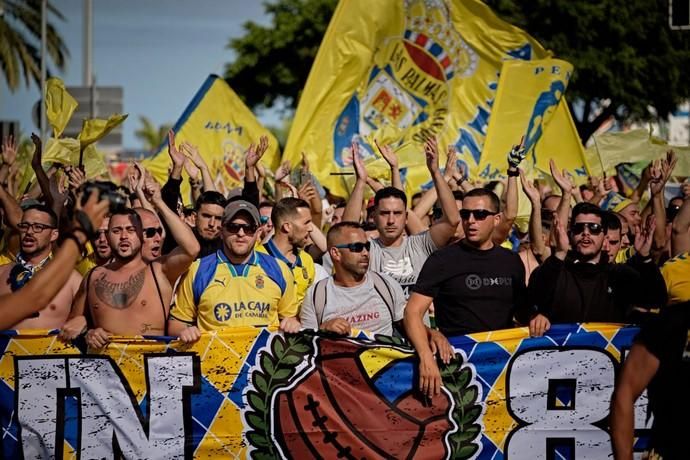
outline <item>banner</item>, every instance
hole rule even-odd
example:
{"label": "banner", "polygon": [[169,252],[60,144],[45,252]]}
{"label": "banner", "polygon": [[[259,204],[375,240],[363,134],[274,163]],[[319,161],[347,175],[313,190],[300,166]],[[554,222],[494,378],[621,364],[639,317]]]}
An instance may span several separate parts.
{"label": "banner", "polygon": [[[549,160],[554,159],[559,169],[568,171],[586,181],[588,176],[585,168],[584,151],[574,126],[561,123],[568,120],[563,112],[570,112],[563,96],[573,72],[573,64],[557,59],[543,59],[530,61],[514,60],[505,62],[502,67],[495,104],[494,103],[479,167],[481,178],[492,179],[505,175],[507,154],[522,138],[527,156],[520,166],[528,171],[537,170],[550,175]],[[552,129],[552,124],[557,114],[560,119],[553,128],[560,141],[555,149],[549,145],[542,148],[544,135]],[[574,142],[567,145],[562,142],[564,134],[568,129],[574,133]]]}
{"label": "banner", "polygon": [[[499,19],[485,4],[478,0],[427,1],[421,0],[400,0],[388,2],[373,2],[365,0],[350,0],[339,2],[320,47],[298,105],[285,150],[285,158],[296,164],[302,152],[306,153],[318,179],[336,194],[346,197],[350,191],[341,177],[330,173],[351,170],[350,146],[353,141],[359,142],[367,164],[381,162],[372,139],[392,145],[398,154],[400,167],[406,168],[408,187],[416,191],[424,182],[412,182],[416,176],[428,182],[422,145],[425,139],[437,135],[445,159],[445,147],[452,144],[457,147],[461,160],[476,178],[502,63],[507,60],[518,59],[528,60],[548,57],[548,53],[527,33]],[[414,169],[422,169],[425,173],[417,174]]]}
{"label": "banner", "polygon": [[[277,140],[267,129],[262,126],[252,113],[223,79],[215,75],[210,75],[203,84],[173,127],[178,145],[185,141],[197,146],[201,155],[207,164],[218,191],[226,195],[232,188],[242,186],[244,178],[245,153],[250,144],[257,143],[263,134],[269,137],[269,147],[261,161],[268,168],[275,171],[280,159]],[[160,183],[165,183],[168,177],[171,160],[168,154],[167,138],[152,157],[142,163]],[[182,197],[186,204],[190,202],[190,189],[187,179],[182,184]]]}
{"label": "banner", "polygon": [[[167,339],[115,338],[101,355],[85,349],[82,345],[60,342],[55,335],[5,333],[0,336],[0,420],[4,433],[2,443],[3,458],[72,458],[78,451],[82,458],[274,458],[390,458],[517,459],[560,458],[599,459],[611,456],[610,438],[605,423],[615,379],[623,354],[630,346],[638,329],[607,324],[555,325],[544,338],[529,338],[524,328],[450,338],[457,354],[449,366],[441,366],[443,393],[429,401],[418,394],[418,363],[415,353],[401,339],[379,336],[374,341],[361,334],[356,338],[337,338],[306,333],[285,336],[265,329],[243,328],[208,334],[191,346]],[[637,452],[644,446],[646,431],[646,395],[642,395],[636,409]]]}

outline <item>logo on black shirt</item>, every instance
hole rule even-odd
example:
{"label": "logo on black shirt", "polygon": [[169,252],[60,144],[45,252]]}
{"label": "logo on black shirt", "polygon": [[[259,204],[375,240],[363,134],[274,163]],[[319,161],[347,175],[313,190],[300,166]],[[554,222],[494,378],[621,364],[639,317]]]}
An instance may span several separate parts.
{"label": "logo on black shirt", "polygon": [[466,277],[466,286],[471,290],[477,290],[482,287],[482,282],[481,278],[477,275],[473,274],[471,274]]}
{"label": "logo on black shirt", "polygon": [[512,286],[512,278],[504,276],[494,277],[486,277],[482,278],[475,274],[471,274],[466,277],[465,283],[468,289],[473,290],[479,290],[482,286],[486,287],[495,286]]}

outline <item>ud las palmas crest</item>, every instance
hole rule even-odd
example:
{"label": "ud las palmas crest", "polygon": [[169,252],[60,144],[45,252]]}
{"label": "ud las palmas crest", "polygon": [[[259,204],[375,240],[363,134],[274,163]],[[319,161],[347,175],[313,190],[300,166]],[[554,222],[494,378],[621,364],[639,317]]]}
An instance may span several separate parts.
{"label": "ud las palmas crest", "polygon": [[259,354],[255,365],[251,368],[243,413],[246,440],[251,459],[285,458],[298,460],[306,458],[383,459],[447,458],[457,460],[475,458],[481,451],[482,393],[475,369],[461,350],[449,364],[441,367],[443,382],[442,393],[431,401],[425,400],[417,389],[419,363],[413,349],[400,338],[376,335],[376,342],[300,334],[296,335],[273,335],[272,339]]}
{"label": "ud las palmas crest", "polygon": [[478,55],[465,41],[456,30],[451,20],[447,4],[442,0],[405,0],[406,18],[402,36],[394,36],[383,39],[377,49],[366,82],[355,93],[337,119],[334,135],[334,159],[339,167],[351,165],[351,144],[354,139],[359,142],[365,159],[375,155],[370,146],[359,140],[385,128],[387,134],[394,133],[395,137],[389,144],[397,146],[410,141],[421,143],[433,136],[437,136],[445,129],[451,94],[451,83],[454,78],[470,76],[476,71]]}

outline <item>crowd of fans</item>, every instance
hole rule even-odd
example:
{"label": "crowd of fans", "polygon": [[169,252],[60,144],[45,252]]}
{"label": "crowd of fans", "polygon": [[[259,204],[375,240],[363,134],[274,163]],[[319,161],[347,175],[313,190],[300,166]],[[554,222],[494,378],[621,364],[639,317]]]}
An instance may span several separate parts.
{"label": "crowd of fans", "polygon": [[[306,157],[293,175],[286,162],[273,174],[259,162],[269,145],[265,136],[245,153],[244,186],[225,195],[217,191],[208,168],[195,146],[185,142],[178,145],[172,131],[168,140],[172,168],[162,188],[140,164],[132,164],[122,185],[86,179],[83,169],[55,164],[44,172],[39,138],[33,136],[35,184],[17,191],[16,144],[11,138],[3,140],[0,197],[3,226],[0,274],[0,304],[3,329],[58,329],[65,340],[84,335],[90,348],[106,347],[113,335],[175,336],[187,344],[198,340],[202,333],[228,327],[275,326],[288,333],[315,328],[346,336],[355,329],[406,337],[420,354],[420,389],[431,398],[440,392],[441,379],[437,361],[449,362],[454,352],[446,336],[526,326],[532,336],[541,336],[555,323],[608,322],[642,324],[645,337],[672,337],[687,321],[686,304],[690,297],[690,184],[682,184],[682,194],[665,203],[664,187],[672,177],[677,158],[672,152],[648,166],[631,197],[620,193],[616,178],[591,178],[588,184],[577,187],[570,176],[551,162],[552,189],[545,180],[529,181],[519,167],[526,153],[519,145],[508,154],[505,180],[479,184],[468,179],[451,147],[444,169],[439,168],[439,147],[433,138],[423,146],[432,187],[407,198],[393,150],[386,146],[376,146],[390,167],[390,186],[369,177],[355,142],[351,147],[355,182],[349,198],[333,196],[311,175]],[[635,345],[622,376],[646,370],[648,378],[616,391],[613,423],[620,428],[619,450],[633,437],[628,409],[667,357],[666,347]],[[532,206],[528,222],[517,219],[520,187]],[[188,174],[193,196],[181,197],[182,170]],[[374,198],[364,200],[370,188]]]}

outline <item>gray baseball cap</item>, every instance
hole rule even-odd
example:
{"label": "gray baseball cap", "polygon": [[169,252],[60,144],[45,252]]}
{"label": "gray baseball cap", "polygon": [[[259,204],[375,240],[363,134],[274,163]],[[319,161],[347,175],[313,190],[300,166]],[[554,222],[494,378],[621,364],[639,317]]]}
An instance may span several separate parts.
{"label": "gray baseball cap", "polygon": [[260,215],[256,207],[248,201],[242,200],[235,200],[226,205],[222,219],[222,224],[224,225],[231,221],[238,213],[243,212],[250,216],[255,225],[260,226]]}

